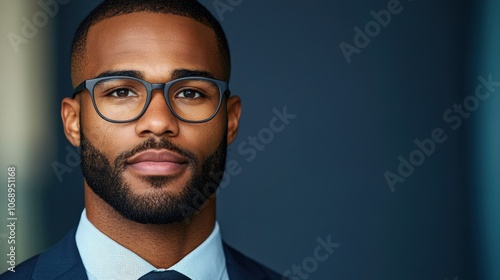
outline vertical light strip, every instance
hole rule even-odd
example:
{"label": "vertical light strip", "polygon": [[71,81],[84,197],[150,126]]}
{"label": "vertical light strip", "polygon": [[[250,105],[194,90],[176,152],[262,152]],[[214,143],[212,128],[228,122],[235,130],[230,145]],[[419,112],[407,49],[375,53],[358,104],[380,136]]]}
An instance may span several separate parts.
{"label": "vertical light strip", "polygon": [[[475,120],[474,147],[474,176],[474,180],[472,188],[478,191],[477,211],[476,219],[478,227],[477,231],[479,239],[477,243],[480,255],[478,262],[480,271],[485,280],[495,280],[500,279],[500,268],[499,264],[500,258],[500,87],[495,87],[495,90],[479,111],[479,118]],[[500,16],[500,2],[496,0],[483,0],[477,18],[478,28],[474,33],[477,40],[474,44],[478,53],[474,54],[476,64],[477,74],[486,77],[491,74],[493,81],[500,82]]]}
{"label": "vertical light strip", "polygon": [[49,97],[54,94],[52,80],[51,50],[53,18],[35,1],[22,1],[6,0],[0,2],[0,95],[1,128],[0,137],[0,200],[0,248],[1,272],[6,271],[7,250],[13,244],[7,245],[10,232],[6,226],[7,220],[7,166],[16,166],[16,207],[15,216],[17,217],[15,234],[16,246],[16,260],[17,264],[39,251],[41,247],[39,240],[43,240],[43,226],[40,222],[40,201],[37,196],[43,191],[44,179],[49,175],[46,171],[55,155],[54,138],[54,129],[50,116],[58,107]]}

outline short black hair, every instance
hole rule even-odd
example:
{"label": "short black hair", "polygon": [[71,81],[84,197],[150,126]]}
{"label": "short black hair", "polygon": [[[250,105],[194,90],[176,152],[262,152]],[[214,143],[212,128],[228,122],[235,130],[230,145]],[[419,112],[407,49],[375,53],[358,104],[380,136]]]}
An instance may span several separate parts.
{"label": "short black hair", "polygon": [[83,60],[85,52],[88,31],[94,25],[106,19],[120,15],[138,12],[145,12],[171,14],[187,17],[195,20],[211,28],[215,32],[219,55],[224,72],[224,78],[229,82],[231,67],[230,52],[226,36],[220,24],[214,16],[201,4],[195,0],[105,0],[95,8],[90,13],[80,24],[76,31],[72,45],[71,54],[72,74],[79,70],[75,68],[79,66]]}

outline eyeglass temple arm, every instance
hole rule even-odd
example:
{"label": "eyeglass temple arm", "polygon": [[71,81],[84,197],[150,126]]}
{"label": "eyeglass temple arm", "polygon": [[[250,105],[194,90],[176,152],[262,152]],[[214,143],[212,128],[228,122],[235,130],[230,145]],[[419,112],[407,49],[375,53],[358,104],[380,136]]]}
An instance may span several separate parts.
{"label": "eyeglass temple arm", "polygon": [[78,93],[82,91],[86,88],[86,81],[84,81],[76,87],[74,88],[73,93],[73,97]]}

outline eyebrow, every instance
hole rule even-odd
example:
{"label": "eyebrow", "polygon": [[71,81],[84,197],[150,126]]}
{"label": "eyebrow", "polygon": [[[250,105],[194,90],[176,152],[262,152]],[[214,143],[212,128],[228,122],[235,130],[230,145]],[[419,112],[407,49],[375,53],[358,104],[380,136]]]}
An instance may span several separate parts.
{"label": "eyebrow", "polygon": [[[207,71],[196,70],[182,69],[176,69],[171,72],[171,80],[188,77],[203,77],[208,78],[215,79],[214,75]],[[112,71],[107,71],[102,73],[94,78],[99,78],[117,76],[123,76],[136,78],[144,80],[144,76],[143,72],[135,70],[120,70],[116,71],[110,70]]]}
{"label": "eyebrow", "polygon": [[172,79],[177,79],[187,77],[201,77],[215,79],[214,75],[207,71],[194,70],[182,69],[177,69],[171,72]]}
{"label": "eyebrow", "polygon": [[95,77],[96,78],[100,78],[116,76],[123,76],[132,77],[140,79],[144,79],[144,74],[143,76],[142,72],[134,70],[121,70],[119,71],[107,71],[102,73]]}

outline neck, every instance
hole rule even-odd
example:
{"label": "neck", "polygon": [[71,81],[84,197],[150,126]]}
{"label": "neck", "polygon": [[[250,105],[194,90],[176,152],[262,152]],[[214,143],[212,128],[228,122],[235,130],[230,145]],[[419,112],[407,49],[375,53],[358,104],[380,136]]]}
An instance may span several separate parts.
{"label": "neck", "polygon": [[98,229],[119,244],[132,251],[157,268],[168,268],[175,264],[206,240],[213,230],[215,225],[215,198],[211,198],[202,206],[198,212],[192,215],[188,221],[172,224],[163,224],[159,225],[151,224],[141,224],[125,218],[113,208],[99,197],[85,184],[85,203],[87,216],[90,222]]}

